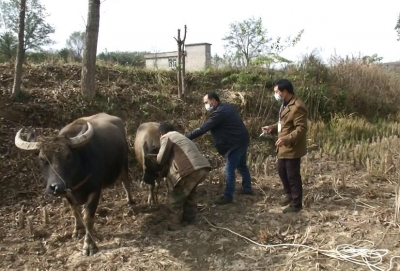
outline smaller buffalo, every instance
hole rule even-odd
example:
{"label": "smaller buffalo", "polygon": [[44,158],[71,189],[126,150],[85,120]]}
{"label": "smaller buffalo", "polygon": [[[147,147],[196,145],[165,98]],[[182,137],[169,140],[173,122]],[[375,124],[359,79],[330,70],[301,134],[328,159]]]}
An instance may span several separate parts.
{"label": "smaller buffalo", "polygon": [[158,173],[162,170],[160,167],[152,158],[152,156],[157,156],[160,146],[160,136],[158,131],[159,123],[153,122],[147,122],[140,125],[137,130],[134,144],[135,156],[137,161],[142,168],[143,172],[142,182],[146,183],[149,187],[148,204],[150,205],[157,204],[157,196],[160,183],[162,179]]}
{"label": "smaller buffalo", "polygon": [[[85,234],[83,250],[84,255],[93,255],[99,250],[93,238],[93,232],[94,218],[99,201],[102,189],[111,186],[120,177],[126,192],[128,204],[133,204],[128,173],[128,144],[126,138],[125,126],[121,118],[103,113],[80,118],[67,125],[55,136],[34,142],[34,137],[26,141],[21,138],[21,128],[15,136],[15,145],[21,149],[31,151],[38,151],[42,174],[46,182],[46,193],[66,197],[72,208],[75,219],[75,226],[73,237],[79,238]],[[81,217],[81,207],[85,203],[85,217]]]}

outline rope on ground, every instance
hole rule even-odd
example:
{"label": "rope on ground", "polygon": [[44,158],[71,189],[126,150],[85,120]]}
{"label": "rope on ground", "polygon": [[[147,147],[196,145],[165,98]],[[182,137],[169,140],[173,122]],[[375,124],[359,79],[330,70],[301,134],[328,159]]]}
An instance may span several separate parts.
{"label": "rope on ground", "polygon": [[[381,266],[383,261],[384,256],[388,254],[390,250],[384,249],[374,249],[374,242],[367,240],[358,240],[350,244],[346,244],[338,245],[335,249],[329,250],[319,249],[309,246],[301,244],[283,244],[267,245],[261,244],[251,239],[233,231],[228,228],[220,227],[213,224],[209,222],[207,218],[203,216],[207,223],[213,228],[225,230],[258,246],[266,248],[283,247],[301,247],[313,250],[329,257],[350,262],[359,265],[368,267],[372,271],[387,271],[392,270],[393,266],[393,260],[400,257],[400,256],[395,256],[391,257],[389,267],[388,269],[385,269]],[[370,244],[373,248],[363,247],[361,245],[362,243],[366,243]],[[358,246],[355,244],[359,244]]]}

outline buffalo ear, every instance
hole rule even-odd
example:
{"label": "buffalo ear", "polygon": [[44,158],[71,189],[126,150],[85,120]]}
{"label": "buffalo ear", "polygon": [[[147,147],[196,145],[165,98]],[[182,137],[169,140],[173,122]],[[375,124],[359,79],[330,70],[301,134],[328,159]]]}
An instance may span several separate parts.
{"label": "buffalo ear", "polygon": [[29,132],[27,135],[27,141],[30,142],[34,142],[36,136],[35,136],[34,132]]}

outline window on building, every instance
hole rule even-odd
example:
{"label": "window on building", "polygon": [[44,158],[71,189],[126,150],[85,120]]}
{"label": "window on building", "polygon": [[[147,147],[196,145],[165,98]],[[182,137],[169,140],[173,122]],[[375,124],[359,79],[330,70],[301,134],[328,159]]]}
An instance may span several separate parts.
{"label": "window on building", "polygon": [[168,59],[169,67],[171,68],[175,68],[177,66],[177,62],[176,58],[170,58]]}

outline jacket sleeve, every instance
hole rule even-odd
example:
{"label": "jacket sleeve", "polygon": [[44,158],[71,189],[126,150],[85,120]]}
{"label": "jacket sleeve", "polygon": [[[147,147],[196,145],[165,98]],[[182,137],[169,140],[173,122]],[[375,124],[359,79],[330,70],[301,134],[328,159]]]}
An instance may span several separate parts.
{"label": "jacket sleeve", "polygon": [[209,117],[200,127],[186,134],[185,136],[190,139],[194,139],[202,135],[207,132],[221,123],[225,120],[225,114],[221,111],[214,111]]}
{"label": "jacket sleeve", "polygon": [[272,125],[270,125],[272,129],[271,134],[276,134],[278,131],[278,127],[277,129],[278,125],[278,122]]}
{"label": "jacket sleeve", "polygon": [[157,155],[157,163],[163,167],[168,163],[169,159],[171,156],[172,148],[172,144],[171,140],[167,137],[163,136],[165,137],[161,137],[160,142],[160,149]]}
{"label": "jacket sleeve", "polygon": [[286,136],[284,137],[284,141],[285,145],[292,144],[293,144],[300,138],[305,136],[307,132],[307,110],[305,106],[304,105],[300,105],[296,110],[294,113],[294,116],[293,123],[295,127],[295,130],[294,130]]}

